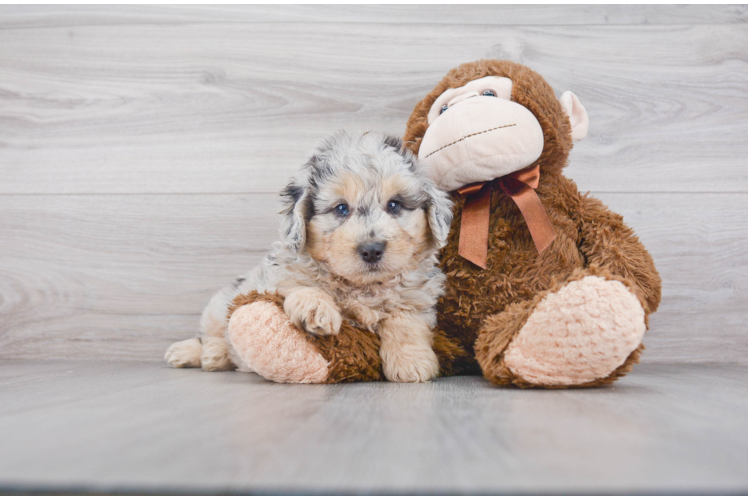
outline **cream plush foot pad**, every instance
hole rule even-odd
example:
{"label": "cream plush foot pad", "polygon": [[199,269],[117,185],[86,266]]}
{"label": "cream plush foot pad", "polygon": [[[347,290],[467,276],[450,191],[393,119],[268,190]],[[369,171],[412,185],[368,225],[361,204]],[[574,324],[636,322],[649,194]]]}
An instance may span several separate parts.
{"label": "cream plush foot pad", "polygon": [[327,380],[329,363],[323,357],[291,323],[286,315],[273,303],[260,301],[240,307],[231,316],[228,329],[231,342],[237,354],[257,373],[269,380],[286,383],[321,383]]}
{"label": "cream plush foot pad", "polygon": [[587,383],[607,376],[624,362],[632,351],[638,347],[646,329],[644,311],[638,299],[623,283],[594,276],[589,276],[580,280],[571,282],[558,291],[549,294],[539,303],[505,353],[504,362],[512,373],[530,382],[545,385],[575,385]]}

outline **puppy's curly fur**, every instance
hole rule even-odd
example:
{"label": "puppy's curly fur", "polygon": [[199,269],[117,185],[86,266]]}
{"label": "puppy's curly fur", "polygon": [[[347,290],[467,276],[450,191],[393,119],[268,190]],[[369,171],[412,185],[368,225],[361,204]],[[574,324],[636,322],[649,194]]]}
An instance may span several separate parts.
{"label": "puppy's curly fur", "polygon": [[451,203],[448,197],[420,172],[414,156],[403,149],[399,139],[374,132],[358,134],[339,132],[323,142],[281,194],[284,204],[280,241],[275,243],[261,265],[217,293],[203,311],[199,338],[176,343],[167,350],[165,359],[175,367],[201,367],[207,371],[236,369],[253,371],[233,350],[227,336],[227,311],[236,297],[251,292],[276,292],[286,298],[282,307],[293,324],[313,335],[336,335],[344,320],[357,327],[376,333],[381,339],[380,353],[385,376],[390,380],[416,382],[436,377],[440,368],[433,347],[433,330],[436,324],[436,301],[443,291],[445,277],[437,266],[437,253],[445,245],[452,218]]}

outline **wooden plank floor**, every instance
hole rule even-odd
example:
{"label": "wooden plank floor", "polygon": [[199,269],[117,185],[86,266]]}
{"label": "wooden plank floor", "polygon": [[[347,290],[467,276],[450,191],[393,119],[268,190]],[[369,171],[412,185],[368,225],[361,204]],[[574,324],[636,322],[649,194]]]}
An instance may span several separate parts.
{"label": "wooden plank floor", "polygon": [[479,377],[452,377],[421,385],[376,383],[324,386],[297,386],[268,383],[253,373],[207,373],[142,362],[7,361],[0,365],[0,492],[250,493],[748,493],[748,365],[643,365],[614,386],[589,390],[551,391],[495,388]]}
{"label": "wooden plank floor", "polygon": [[567,174],[625,216],[649,248],[664,279],[663,307],[652,319],[644,362],[744,362],[748,357],[745,305],[748,301],[748,205],[748,85],[748,9],[744,6],[358,6],[184,6],[62,6],[28,7],[0,6],[0,359],[107,359],[159,361],[168,343],[193,335],[201,309],[213,291],[259,261],[276,234],[277,192],[320,138],[339,128],[378,129],[400,135],[413,106],[454,65],[484,57],[507,58],[527,64],[544,75],[559,93],[570,88],[579,95],[591,115],[590,137],[575,147]]}

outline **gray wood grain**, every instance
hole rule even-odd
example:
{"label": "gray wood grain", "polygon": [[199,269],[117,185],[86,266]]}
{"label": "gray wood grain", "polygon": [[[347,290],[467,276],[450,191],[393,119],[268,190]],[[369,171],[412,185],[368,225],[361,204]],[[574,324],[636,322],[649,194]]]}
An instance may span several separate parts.
{"label": "gray wood grain", "polygon": [[0,350],[4,357],[29,356],[84,358],[91,356],[138,358],[144,355],[153,359],[168,339],[193,336],[197,329],[197,319],[208,298],[219,288],[260,261],[276,234],[275,214],[279,209],[275,196],[199,195],[138,195],[132,196],[31,196],[0,198],[0,233],[4,238],[0,293],[0,316],[4,317],[0,331]]}
{"label": "gray wood grain", "polygon": [[652,319],[644,362],[746,362],[747,243],[748,143],[748,37],[746,6],[356,6],[117,6],[0,6],[0,358],[158,359],[168,343],[193,334],[201,308],[214,290],[260,260],[276,233],[276,194],[321,137],[339,128],[379,129],[400,135],[413,106],[453,65],[483,57],[510,58],[539,70],[558,91],[575,90],[591,114],[590,136],[574,148],[567,174],[627,217],[651,251],[664,279],[663,307]]}
{"label": "gray wood grain", "polygon": [[277,192],[319,139],[339,128],[379,129],[401,135],[412,108],[452,66],[483,57],[507,58],[528,64],[546,76],[559,93],[572,88],[588,108],[592,119],[590,137],[579,144],[573,158],[573,177],[596,191],[664,192],[748,191],[748,173],[743,165],[748,153],[748,31],[744,24],[655,26],[527,26],[337,23],[320,28],[318,23],[262,23],[253,25],[219,24],[81,26],[0,30],[0,164],[4,170],[0,193],[126,193]]}
{"label": "gray wood grain", "polygon": [[708,24],[741,23],[748,21],[746,5],[492,5],[431,5],[398,5],[396,9],[390,5],[142,5],[136,6],[114,5],[5,5],[0,8],[0,28],[22,28],[46,26],[110,25],[133,24],[168,24],[226,22],[306,22],[393,23],[537,25],[636,24]]}
{"label": "gray wood grain", "polygon": [[586,391],[526,391],[496,388],[478,377],[453,377],[426,384],[369,383],[314,386],[272,384],[253,374],[180,370],[154,363],[46,362],[0,363],[0,492],[92,493],[233,493],[626,494],[732,494],[748,492],[748,385],[748,366],[700,365],[641,366],[614,386]]}
{"label": "gray wood grain", "polygon": [[516,25],[588,25],[595,24],[612,25],[643,24],[722,24],[745,23],[748,19],[748,8],[743,5],[556,5],[407,5],[307,5],[282,6],[262,5],[157,5],[144,6],[132,5],[123,6],[70,5],[0,6],[0,28],[15,28],[94,25],[239,23],[285,23],[296,22],[337,23],[477,24]]}
{"label": "gray wood grain", "polygon": [[[200,311],[214,291],[259,262],[277,234],[276,214],[279,206],[275,195],[47,195],[0,197],[0,232],[3,236],[3,254],[0,267],[0,353],[7,358],[50,358],[159,359],[170,342],[190,337],[195,332]],[[748,302],[748,257],[744,251],[748,244],[748,197],[742,194],[627,194],[603,193],[599,196],[635,228],[654,258],[664,282],[662,307],[652,318],[644,362],[744,362],[748,359],[744,304]]]}

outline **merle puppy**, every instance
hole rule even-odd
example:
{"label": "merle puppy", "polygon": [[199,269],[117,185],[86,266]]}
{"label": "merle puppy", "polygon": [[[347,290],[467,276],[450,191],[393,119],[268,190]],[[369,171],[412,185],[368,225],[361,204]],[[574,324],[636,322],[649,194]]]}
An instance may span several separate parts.
{"label": "merle puppy", "polygon": [[380,335],[383,372],[389,381],[422,382],[437,377],[439,366],[432,347],[436,317],[435,306],[446,279],[437,266],[437,253],[445,244],[452,217],[449,197],[420,172],[415,157],[402,150],[400,139],[373,132],[358,134],[339,132],[323,142],[281,194],[284,204],[280,232],[282,241],[274,243],[263,263],[216,294],[203,311],[198,338],[175,343],[166,352],[165,359],[175,367],[201,367],[207,371],[235,369],[252,372],[251,367],[234,352],[227,334],[227,311],[235,297],[253,291],[276,291],[285,298],[284,311],[294,325],[314,335],[336,335],[344,320]]}

